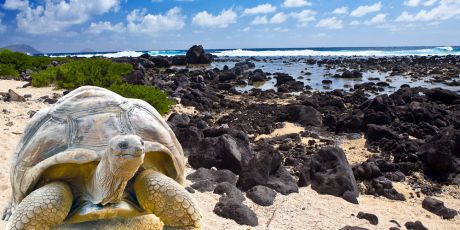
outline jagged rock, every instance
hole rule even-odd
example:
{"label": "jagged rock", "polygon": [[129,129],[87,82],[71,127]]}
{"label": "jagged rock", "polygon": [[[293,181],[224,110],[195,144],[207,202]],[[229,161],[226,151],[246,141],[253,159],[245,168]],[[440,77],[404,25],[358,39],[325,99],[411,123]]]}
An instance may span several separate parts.
{"label": "jagged rock", "polygon": [[326,147],[321,149],[316,153],[312,155],[311,159],[305,163],[300,170],[299,182],[301,186],[306,186],[311,183],[313,189],[319,193],[332,195],[341,197],[352,203],[358,203],[357,198],[359,195],[357,185],[351,168],[342,149],[335,147]]}

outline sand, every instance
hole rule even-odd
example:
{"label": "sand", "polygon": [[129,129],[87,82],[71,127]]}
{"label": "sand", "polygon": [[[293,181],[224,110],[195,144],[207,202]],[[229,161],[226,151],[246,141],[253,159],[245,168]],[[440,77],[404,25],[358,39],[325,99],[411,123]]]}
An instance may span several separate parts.
{"label": "sand", "polygon": [[[204,229],[214,230],[223,229],[339,229],[347,225],[364,227],[371,229],[388,229],[397,225],[389,221],[394,220],[403,226],[405,222],[419,220],[430,229],[448,230],[459,229],[460,223],[460,216],[450,220],[444,220],[422,208],[421,203],[424,197],[410,199],[406,201],[392,201],[385,198],[362,195],[358,199],[361,204],[355,205],[347,202],[340,198],[318,194],[310,188],[300,188],[299,193],[285,196],[278,194],[273,205],[269,207],[262,207],[246,198],[245,204],[255,211],[259,219],[258,227],[240,226],[232,220],[222,218],[216,215],[212,211],[219,198],[217,194],[196,192],[192,195],[198,201],[204,217]],[[0,142],[0,189],[0,206],[2,210],[10,199],[11,191],[9,176],[11,157],[22,133],[29,119],[28,111],[36,110],[50,106],[36,100],[42,96],[47,95],[51,96],[53,92],[62,93],[50,87],[17,89],[27,82],[0,80],[0,92],[5,92],[11,89],[22,95],[31,93],[33,97],[26,102],[0,102],[0,134],[2,138]],[[347,154],[350,162],[357,163],[364,161],[369,153],[362,150],[364,144],[362,138],[353,141],[345,142],[342,146]],[[445,192],[437,198],[445,202],[448,207],[460,210],[460,186],[449,186],[444,188]],[[355,217],[359,211],[373,213],[379,217],[379,224],[375,226],[371,225],[365,220],[361,220]],[[274,136],[295,132],[302,131],[302,128],[293,124],[286,124],[285,128],[275,131]],[[415,193],[406,183],[395,183],[395,188],[409,198],[409,193]],[[6,222],[0,222],[0,230],[5,227]],[[186,111],[193,114],[194,111],[187,107]],[[178,112],[184,109],[178,106]],[[188,168],[188,174],[194,171]],[[7,112],[1,112],[5,108]]]}

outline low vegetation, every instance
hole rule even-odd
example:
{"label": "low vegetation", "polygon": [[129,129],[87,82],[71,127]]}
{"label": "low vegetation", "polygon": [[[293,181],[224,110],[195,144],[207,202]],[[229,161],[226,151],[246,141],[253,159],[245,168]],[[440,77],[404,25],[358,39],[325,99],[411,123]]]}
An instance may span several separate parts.
{"label": "low vegetation", "polygon": [[32,85],[38,87],[47,86],[53,84],[59,88],[69,89],[71,90],[86,85],[91,85],[109,89],[125,97],[132,98],[139,98],[149,103],[157,109],[160,114],[168,113],[170,106],[174,104],[167,96],[164,92],[159,89],[153,87],[141,85],[132,85],[125,83],[121,80],[121,76],[132,72],[133,68],[130,64],[116,63],[108,59],[97,58],[87,59],[74,60],[62,65],[50,67],[42,71],[32,74]]}
{"label": "low vegetation", "polygon": [[53,61],[64,62],[68,60],[67,58],[53,58],[41,56],[30,56],[22,53],[16,52],[11,51],[6,49],[0,49],[0,77],[9,77],[15,79],[19,78],[21,72],[28,70],[37,71],[43,70],[47,68]]}

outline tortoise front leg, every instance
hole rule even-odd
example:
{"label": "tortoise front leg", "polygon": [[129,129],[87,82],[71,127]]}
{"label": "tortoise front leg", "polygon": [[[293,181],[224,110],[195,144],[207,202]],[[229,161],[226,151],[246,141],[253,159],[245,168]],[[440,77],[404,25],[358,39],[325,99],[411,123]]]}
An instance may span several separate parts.
{"label": "tortoise front leg", "polygon": [[29,229],[49,229],[63,222],[71,208],[73,196],[69,186],[65,183],[61,182],[53,182],[42,187],[34,191],[24,198],[18,206],[14,210],[11,217],[8,229],[12,230]]}
{"label": "tortoise front leg", "polygon": [[134,186],[135,192],[139,203],[145,210],[154,214],[160,218],[166,226],[164,227],[167,229],[201,229],[201,215],[197,204],[191,195],[180,185],[177,182],[161,173],[151,170],[145,170],[137,177]]}

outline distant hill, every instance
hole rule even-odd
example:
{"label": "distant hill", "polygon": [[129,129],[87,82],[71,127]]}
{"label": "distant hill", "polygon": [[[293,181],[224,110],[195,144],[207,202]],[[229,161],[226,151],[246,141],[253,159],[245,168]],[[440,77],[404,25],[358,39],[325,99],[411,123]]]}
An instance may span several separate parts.
{"label": "distant hill", "polygon": [[3,48],[3,49],[7,49],[15,52],[19,52],[31,54],[40,54],[41,52],[32,47],[28,45],[22,44],[13,44],[15,45],[11,45],[4,47]]}
{"label": "distant hill", "polygon": [[96,51],[90,48],[85,48],[87,49],[83,49],[83,50],[79,52],[84,53],[92,53],[96,52]]}

